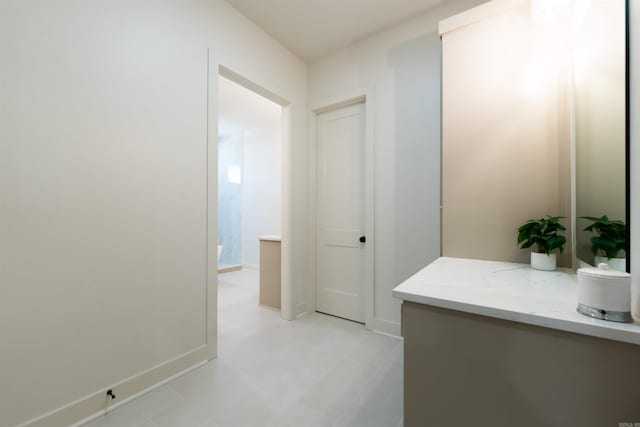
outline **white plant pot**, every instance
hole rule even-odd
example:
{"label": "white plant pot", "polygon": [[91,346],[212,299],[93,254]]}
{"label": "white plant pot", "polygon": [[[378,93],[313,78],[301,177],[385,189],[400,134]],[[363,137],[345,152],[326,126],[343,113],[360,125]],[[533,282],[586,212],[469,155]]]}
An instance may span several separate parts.
{"label": "white plant pot", "polygon": [[622,272],[626,272],[626,258],[610,258],[599,256],[595,256],[595,265],[596,269],[601,263],[607,264],[611,270],[614,270]]}
{"label": "white plant pot", "polygon": [[531,252],[531,266],[533,269],[547,271],[552,271],[556,270],[556,254],[552,254],[548,255],[543,253],[539,253]]}

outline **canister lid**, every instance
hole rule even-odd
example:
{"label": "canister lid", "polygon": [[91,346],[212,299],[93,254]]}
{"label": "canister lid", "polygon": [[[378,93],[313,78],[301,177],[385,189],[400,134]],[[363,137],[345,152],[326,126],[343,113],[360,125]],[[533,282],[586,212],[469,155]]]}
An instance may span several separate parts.
{"label": "canister lid", "polygon": [[577,274],[582,275],[600,278],[615,279],[628,279],[632,276],[629,273],[613,270],[605,263],[600,263],[597,268],[592,267],[582,268],[578,269]]}

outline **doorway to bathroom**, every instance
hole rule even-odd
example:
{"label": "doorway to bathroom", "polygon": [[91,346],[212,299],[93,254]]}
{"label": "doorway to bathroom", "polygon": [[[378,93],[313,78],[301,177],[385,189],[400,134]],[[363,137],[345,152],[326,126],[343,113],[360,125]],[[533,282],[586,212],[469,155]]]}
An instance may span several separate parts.
{"label": "doorway to bathroom", "polygon": [[279,320],[279,312],[281,308],[281,265],[282,199],[283,106],[239,83],[236,79],[228,77],[221,72],[218,78],[218,173],[217,212],[219,345],[225,348],[225,337],[237,336],[237,326],[243,322],[237,316],[244,316],[245,321],[249,311],[271,309],[261,317],[272,317]]}

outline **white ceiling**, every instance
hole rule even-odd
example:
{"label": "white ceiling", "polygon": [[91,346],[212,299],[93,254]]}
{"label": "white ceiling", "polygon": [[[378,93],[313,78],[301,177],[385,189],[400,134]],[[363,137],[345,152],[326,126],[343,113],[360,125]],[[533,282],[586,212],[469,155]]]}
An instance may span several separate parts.
{"label": "white ceiling", "polygon": [[218,83],[219,103],[218,107],[219,129],[219,135],[222,137],[245,130],[267,127],[272,124],[281,122],[282,112],[281,106],[263,97],[226,78],[220,76]]}
{"label": "white ceiling", "polygon": [[367,35],[372,34],[421,12],[425,11],[445,2],[447,0],[227,0],[234,7],[306,62],[311,62],[339,48]]}

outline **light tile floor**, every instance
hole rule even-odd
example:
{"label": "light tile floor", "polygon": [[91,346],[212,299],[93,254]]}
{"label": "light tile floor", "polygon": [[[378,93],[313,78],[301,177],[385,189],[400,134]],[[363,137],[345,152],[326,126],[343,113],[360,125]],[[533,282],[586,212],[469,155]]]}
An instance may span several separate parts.
{"label": "light tile floor", "polygon": [[366,330],[363,325],[316,313],[291,322],[281,320],[277,312],[257,306],[258,292],[258,274],[251,271],[238,271],[219,275],[218,358],[89,423],[84,427],[377,427],[397,427],[402,425],[402,341]]}

